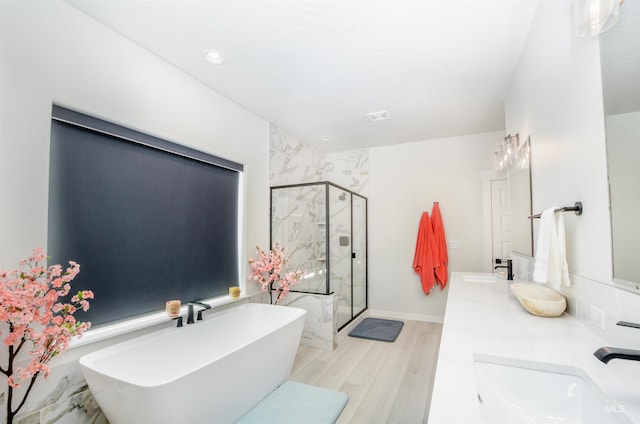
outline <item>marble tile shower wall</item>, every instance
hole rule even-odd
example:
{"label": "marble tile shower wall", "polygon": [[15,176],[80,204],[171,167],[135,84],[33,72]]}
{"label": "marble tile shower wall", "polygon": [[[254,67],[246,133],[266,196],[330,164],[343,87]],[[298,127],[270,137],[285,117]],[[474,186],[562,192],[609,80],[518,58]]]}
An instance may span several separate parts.
{"label": "marble tile shower wall", "polygon": [[[278,188],[272,191],[272,222],[273,240],[283,243],[288,249],[291,269],[305,270],[305,278],[296,285],[296,290],[324,294],[328,291],[335,293],[331,297],[338,314],[338,326],[343,325],[351,319],[351,202],[348,193],[333,186],[329,187],[328,211],[325,198],[327,193],[325,184]],[[313,347],[319,347],[317,341],[322,339],[322,347],[333,345],[333,329],[323,321],[322,330],[330,332],[321,333],[314,328],[312,332],[307,334],[307,328],[303,336],[303,345],[311,340]],[[307,299],[304,304],[309,312],[307,320],[315,319],[316,315],[325,316],[326,312],[317,309],[325,301]],[[330,285],[327,290],[327,272],[329,268],[330,272],[329,280]],[[329,247],[327,256],[327,231]],[[306,295],[314,298],[323,296]]]}
{"label": "marble tile shower wall", "polygon": [[[292,261],[300,264],[301,268],[311,272],[314,276],[300,283],[298,289],[315,291],[325,284],[326,261],[330,261],[331,280],[333,296],[323,296],[295,293],[291,300],[308,311],[302,344],[332,350],[335,346],[336,323],[350,319],[351,309],[351,292],[348,284],[342,284],[350,272],[351,260],[350,254],[340,255],[338,250],[348,248],[340,246],[340,236],[350,236],[348,221],[340,218],[344,203],[339,198],[340,190],[332,189],[330,200],[330,220],[331,228],[327,229],[320,221],[315,221],[310,216],[321,217],[317,206],[324,208],[324,196],[321,205],[312,203],[302,207],[291,200],[279,199],[273,211],[277,230],[274,240],[286,240]],[[275,186],[325,181],[329,181],[366,197],[368,193],[369,173],[369,151],[364,149],[330,153],[325,154],[304,144],[301,140],[270,123],[270,185]],[[316,240],[323,239],[329,229],[331,251],[335,253],[326,259],[326,246]],[[293,223],[283,223],[286,216],[292,217]],[[309,197],[299,192],[300,198]]]}
{"label": "marble tile shower wall", "polygon": [[326,296],[312,295],[301,293],[290,293],[283,304],[301,308],[307,310],[307,315],[305,319],[305,324],[301,340],[301,345],[327,350],[333,350],[336,346],[336,340],[334,336],[336,334],[338,323],[338,309],[335,305],[335,296]]}
{"label": "marble tile shower wall", "polygon": [[329,153],[325,154],[304,144],[301,140],[270,123],[270,185],[273,186],[323,181],[330,181],[364,196],[368,196],[369,170],[369,150],[361,149]]}
{"label": "marble tile shower wall", "polygon": [[[334,295],[317,295],[305,293],[290,292],[281,304],[284,305],[298,307],[307,311],[305,322],[300,344],[305,346],[328,350],[332,350],[336,348],[337,314],[337,309],[334,305]],[[249,301],[257,303],[269,303],[269,294],[265,292],[261,292],[252,296]]]}
{"label": "marble tile shower wall", "polygon": [[[320,185],[281,188],[273,191],[272,213],[273,239],[282,242],[288,249],[291,269],[300,269],[306,272],[305,278],[295,286],[297,290],[326,294],[327,262],[330,270],[330,291],[335,293],[335,302],[340,312],[339,325],[343,324],[351,318],[351,292],[350,288],[351,260],[351,212],[349,199],[344,191],[333,187],[329,188],[329,220],[326,215],[326,185]],[[327,257],[326,240],[327,227],[329,234],[329,257]]]}
{"label": "marble tile shower wall", "polygon": [[313,182],[317,182],[323,179],[325,163],[325,158],[323,153],[304,144],[298,139],[271,123],[269,127],[270,135],[270,161],[269,165],[270,181],[271,186]]}
{"label": "marble tile shower wall", "polygon": [[365,149],[353,150],[329,153],[326,154],[323,178],[324,180],[333,182],[354,192],[362,195],[368,198],[369,166],[369,151]]}
{"label": "marble tile shower wall", "polygon": [[299,282],[296,288],[300,290],[322,293],[326,293],[326,216],[325,185],[284,188],[273,191],[272,208],[272,236],[274,241],[278,241],[287,247],[290,260],[290,269],[300,269],[306,272],[305,278]]}

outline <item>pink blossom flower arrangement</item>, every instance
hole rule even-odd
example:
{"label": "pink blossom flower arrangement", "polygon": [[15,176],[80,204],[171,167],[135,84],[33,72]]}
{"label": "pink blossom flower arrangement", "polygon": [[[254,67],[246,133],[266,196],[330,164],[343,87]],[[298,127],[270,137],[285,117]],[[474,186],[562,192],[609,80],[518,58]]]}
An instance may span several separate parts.
{"label": "pink blossom flower arrangement", "polygon": [[[38,376],[43,373],[46,378],[49,374],[49,368],[46,364],[53,358],[68,349],[70,339],[76,336],[80,336],[90,327],[91,323],[78,321],[72,316],[78,309],[89,310],[89,299],[93,299],[93,293],[89,291],[79,291],[72,296],[69,302],[64,301],[58,302],[58,298],[68,296],[71,289],[70,283],[80,271],[80,265],[70,260],[68,268],[63,271],[61,265],[52,265],[47,268],[45,264],[47,258],[42,248],[35,248],[32,256],[20,261],[19,268],[11,271],[0,270],[0,322],[7,324],[0,327],[0,335],[6,334],[3,341],[8,348],[8,360],[6,366],[0,363],[0,371],[7,376],[8,389],[6,402],[7,408],[7,424],[12,423],[14,418],[25,402]],[[14,389],[19,388],[22,381],[28,381],[28,386],[21,401],[14,410],[13,406]],[[21,352],[30,356],[31,360],[26,366],[14,368],[14,363]],[[32,350],[26,351],[29,345]]]}
{"label": "pink blossom flower arrangement", "polygon": [[275,304],[282,301],[290,291],[290,287],[294,285],[302,279],[304,272],[299,270],[292,272],[286,272],[285,270],[290,260],[286,256],[286,247],[277,242],[273,246],[272,250],[266,252],[257,245],[257,257],[249,260],[252,273],[248,280],[257,281],[261,286],[262,291],[269,291],[270,295],[272,291],[276,291],[279,295],[276,299]]}

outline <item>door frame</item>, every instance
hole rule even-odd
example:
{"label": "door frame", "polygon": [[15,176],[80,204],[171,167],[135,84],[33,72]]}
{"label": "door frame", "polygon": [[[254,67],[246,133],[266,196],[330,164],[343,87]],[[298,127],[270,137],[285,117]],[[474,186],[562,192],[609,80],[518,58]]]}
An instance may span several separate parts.
{"label": "door frame", "polygon": [[484,237],[482,259],[483,267],[482,271],[489,273],[493,272],[493,249],[492,212],[492,202],[491,189],[492,181],[504,180],[508,180],[508,175],[506,171],[482,171],[483,201],[483,233]]}

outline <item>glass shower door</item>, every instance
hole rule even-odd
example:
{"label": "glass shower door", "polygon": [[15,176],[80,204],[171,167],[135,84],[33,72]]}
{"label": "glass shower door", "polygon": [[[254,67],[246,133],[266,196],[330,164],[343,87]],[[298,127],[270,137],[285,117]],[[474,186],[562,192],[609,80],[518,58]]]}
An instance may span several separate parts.
{"label": "glass shower door", "polygon": [[335,301],[337,308],[337,322],[339,329],[352,319],[351,263],[351,194],[348,192],[334,186],[329,186],[329,256],[330,288],[335,294]]}
{"label": "glass shower door", "polygon": [[367,204],[366,199],[357,195],[352,195],[352,281],[353,293],[352,297],[353,311],[353,318],[366,309],[367,305]]}
{"label": "glass shower door", "polygon": [[337,316],[337,326],[340,330],[367,308],[367,198],[328,182],[317,182],[271,187],[271,238],[272,244],[277,241],[288,248],[290,270],[305,270],[305,277],[291,289],[298,292],[326,295],[333,295],[333,311]]}

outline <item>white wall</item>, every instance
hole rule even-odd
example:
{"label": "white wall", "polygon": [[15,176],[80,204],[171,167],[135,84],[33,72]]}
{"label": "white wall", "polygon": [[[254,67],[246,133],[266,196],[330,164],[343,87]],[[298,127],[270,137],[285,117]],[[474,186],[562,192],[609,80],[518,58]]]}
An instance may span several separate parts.
{"label": "white wall", "polygon": [[0,239],[0,263],[7,268],[40,244],[46,247],[48,154],[51,106],[53,102],[238,162],[246,165],[247,224],[246,233],[249,246],[265,242],[268,234],[268,123],[206,87],[177,69],[62,2],[49,1],[45,2],[2,2],[2,47],[0,130],[1,152],[0,197],[3,201],[0,218],[3,235]]}
{"label": "white wall", "polygon": [[[268,123],[203,85],[174,67],[60,1],[28,2],[3,2],[0,6],[0,242],[0,268],[12,268],[36,246],[46,246],[49,143],[51,108],[53,102],[244,164],[246,189],[245,244],[248,254],[253,255],[253,245],[267,245],[269,220]],[[23,412],[55,403],[82,390],[83,380],[76,360],[81,353],[96,348],[90,345],[67,352],[54,360],[51,377],[37,383]],[[77,415],[82,408],[70,408],[58,404],[53,406]],[[78,416],[72,415],[69,422],[84,422]],[[0,416],[2,421],[5,407],[1,407]],[[253,284],[248,291],[259,291]],[[4,405],[5,397],[0,396],[0,405]]]}
{"label": "white wall", "polygon": [[488,133],[432,140],[370,149],[369,183],[369,262],[370,308],[372,313],[438,322],[443,319],[447,289],[442,291],[436,286],[428,296],[423,293],[418,275],[412,269],[418,225],[423,211],[431,212],[434,200],[439,202],[443,218],[447,240],[458,240],[462,242],[462,249],[449,249],[449,271],[479,271],[483,269],[484,228],[482,171],[492,169],[492,154],[504,133],[500,131]]}
{"label": "white wall", "polygon": [[[606,158],[598,38],[575,38],[571,32],[569,1],[541,2],[505,104],[507,132],[519,132],[522,138],[531,137],[532,189],[534,214],[550,207],[572,205],[577,201],[583,201],[584,211],[583,216],[565,214],[567,233],[567,256],[570,272],[601,281],[609,281],[611,277],[611,254],[609,228]],[[534,221],[534,241],[538,221]]]}
{"label": "white wall", "polygon": [[[519,132],[522,137],[531,134],[532,186],[533,208],[535,213],[549,207],[572,205],[576,200],[584,203],[584,215],[565,214],[567,237],[567,258],[572,285],[561,290],[569,299],[569,311],[593,329],[614,342],[628,347],[640,342],[640,334],[614,325],[619,320],[640,322],[640,296],[615,287],[612,282],[611,240],[609,220],[605,136],[598,38],[577,38],[571,34],[570,1],[541,2],[505,103],[507,132]],[[517,262],[521,274],[532,273],[532,261],[524,259]],[[598,318],[600,311],[605,316],[601,323]],[[534,241],[537,230],[537,224],[534,228]]]}

